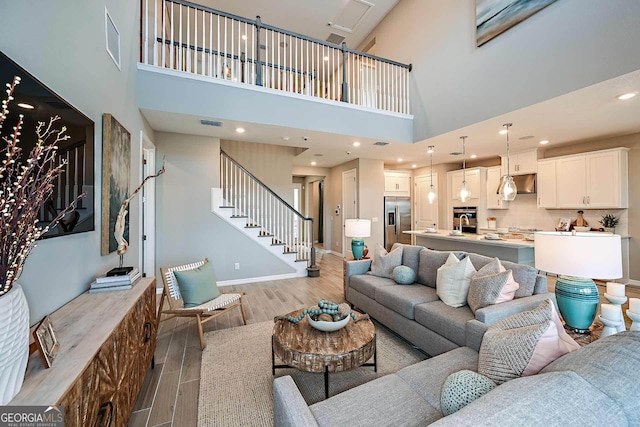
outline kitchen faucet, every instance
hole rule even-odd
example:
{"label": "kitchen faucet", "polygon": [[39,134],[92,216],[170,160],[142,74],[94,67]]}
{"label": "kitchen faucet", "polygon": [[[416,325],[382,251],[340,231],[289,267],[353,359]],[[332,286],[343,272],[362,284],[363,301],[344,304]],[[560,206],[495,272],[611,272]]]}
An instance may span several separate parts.
{"label": "kitchen faucet", "polygon": [[459,216],[459,229],[462,234],[462,227],[463,217],[465,221],[465,225],[469,225],[469,219],[467,215],[465,214],[463,214]]}

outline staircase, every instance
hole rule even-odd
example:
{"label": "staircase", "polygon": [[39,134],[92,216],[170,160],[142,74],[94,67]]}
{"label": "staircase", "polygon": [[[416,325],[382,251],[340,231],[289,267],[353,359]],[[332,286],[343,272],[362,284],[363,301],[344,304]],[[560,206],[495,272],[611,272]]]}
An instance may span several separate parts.
{"label": "staircase", "polygon": [[315,277],[319,276],[319,269],[315,264],[314,228],[312,218],[306,218],[221,149],[220,162],[220,178],[221,188],[212,188],[212,211],[217,215],[269,250],[293,268],[296,276],[306,276]]}

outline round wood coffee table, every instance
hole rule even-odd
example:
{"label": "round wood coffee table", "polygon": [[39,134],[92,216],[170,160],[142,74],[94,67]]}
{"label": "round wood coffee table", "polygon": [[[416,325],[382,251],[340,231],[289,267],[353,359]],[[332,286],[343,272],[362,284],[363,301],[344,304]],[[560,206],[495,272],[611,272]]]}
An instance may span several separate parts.
{"label": "round wood coffee table", "polygon": [[[347,325],[338,331],[330,332],[319,331],[310,325],[306,316],[298,324],[287,321],[286,316],[298,317],[303,310],[296,310],[275,321],[272,339],[272,374],[275,375],[275,369],[292,367],[303,371],[317,373],[324,373],[325,387],[325,399],[329,394],[329,373],[341,372],[362,366],[372,366],[377,373],[377,361],[375,328],[372,322],[367,318],[355,322],[351,320]],[[285,365],[275,365],[276,356],[282,361]],[[363,314],[355,313],[357,318],[362,318]],[[373,356],[373,363],[365,363]]]}

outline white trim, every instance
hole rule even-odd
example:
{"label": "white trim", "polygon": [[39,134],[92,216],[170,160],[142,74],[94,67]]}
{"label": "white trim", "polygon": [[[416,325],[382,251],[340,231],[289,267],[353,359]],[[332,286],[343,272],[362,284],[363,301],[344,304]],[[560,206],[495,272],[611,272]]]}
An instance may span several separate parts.
{"label": "white trim", "polygon": [[219,281],[217,283],[218,286],[225,286],[246,284],[277,280],[289,279],[301,277],[305,277],[307,274],[305,269],[304,273],[292,273],[277,275],[267,276],[248,278],[238,279],[234,279]]}
{"label": "white trim", "polygon": [[[109,55],[119,70],[121,70],[121,40],[120,33],[114,21],[105,6],[105,44],[106,50]],[[108,38],[109,30],[109,22],[110,22],[118,37],[117,46],[117,58],[115,57],[113,52],[109,49],[109,36]]]}
{"label": "white trim", "polygon": [[156,293],[157,295],[161,295],[163,291],[163,288],[156,288]]}
{"label": "white trim", "polygon": [[[140,132],[140,143],[139,150],[140,158],[139,165],[140,163],[139,182],[141,182],[144,178],[144,168],[142,164],[144,157],[144,151],[148,150],[150,157],[155,157],[156,148],[152,141],[146,135],[142,129]],[[149,277],[156,275],[156,271],[151,272],[147,270],[143,264],[143,244],[142,238],[144,231],[143,224],[143,205],[144,201],[142,195],[140,195],[140,201],[138,205],[139,211],[139,235],[138,237],[140,242],[139,249],[139,262],[140,270],[146,274]],[[147,247],[151,247],[155,248],[155,230],[147,236]],[[149,197],[151,204],[155,204],[155,197]],[[155,267],[155,259],[153,259],[150,264]],[[155,162],[151,162],[150,166],[155,167]],[[155,250],[152,256],[155,258]],[[155,171],[151,171],[150,173],[155,173]],[[155,228],[155,223],[154,221],[153,226]],[[154,207],[154,215],[155,213],[155,205]]]}
{"label": "white trim", "polygon": [[629,285],[636,286],[640,286],[640,280],[637,280],[629,279],[627,284]]}
{"label": "white trim", "polygon": [[342,254],[332,250],[325,250],[325,253],[327,253],[337,256],[341,258],[343,258],[343,256]]}
{"label": "white trim", "polygon": [[283,96],[325,104],[362,111],[377,113],[400,118],[413,120],[414,115],[393,112],[370,107],[366,107],[349,103],[311,96],[288,92],[283,90],[275,89],[229,80],[199,75],[165,68],[142,63],[138,63],[138,69],[141,70],[183,78],[216,83],[242,89],[247,89],[270,94],[277,94]]}

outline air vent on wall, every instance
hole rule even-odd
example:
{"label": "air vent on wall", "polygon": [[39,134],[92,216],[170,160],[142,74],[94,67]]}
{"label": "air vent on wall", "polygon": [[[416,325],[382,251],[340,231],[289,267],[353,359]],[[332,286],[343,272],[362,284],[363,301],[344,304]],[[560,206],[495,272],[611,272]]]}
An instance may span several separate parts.
{"label": "air vent on wall", "polygon": [[327,39],[325,40],[328,42],[337,45],[341,45],[342,43],[345,39],[345,37],[335,33],[331,33]]}
{"label": "air vent on wall", "polygon": [[388,142],[379,141],[377,142],[376,142],[372,145],[379,146],[385,146],[389,144]]}
{"label": "air vent on wall", "polygon": [[222,127],[223,123],[219,121],[207,120],[203,119],[199,122],[203,125],[207,126]]}

